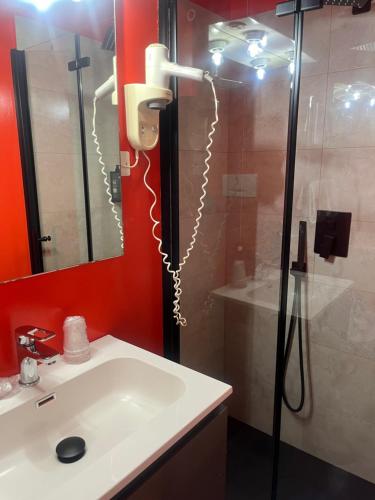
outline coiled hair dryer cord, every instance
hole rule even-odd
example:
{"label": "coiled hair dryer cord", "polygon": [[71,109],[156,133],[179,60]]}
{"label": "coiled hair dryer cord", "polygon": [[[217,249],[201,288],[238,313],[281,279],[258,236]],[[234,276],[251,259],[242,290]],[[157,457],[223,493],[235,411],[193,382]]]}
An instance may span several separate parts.
{"label": "coiled hair dryer cord", "polygon": [[204,76],[206,80],[210,83],[213,95],[215,110],[214,119],[210,126],[210,130],[208,134],[208,142],[206,148],[206,156],[204,161],[205,167],[203,173],[203,182],[201,186],[201,194],[191,238],[184,255],[178,266],[174,271],[169,255],[162,250],[163,244],[162,239],[156,234],[156,230],[161,222],[154,217],[154,209],[157,203],[157,195],[148,182],[148,176],[151,166],[151,162],[149,157],[144,151],[143,154],[147,161],[147,167],[143,178],[145,186],[154,198],[149,211],[150,218],[153,223],[152,234],[158,245],[158,250],[160,254],[168,272],[172,275],[174,286],[173,314],[177,325],[182,326],[187,326],[187,319],[182,315],[180,305],[182,292],[181,279],[181,272],[188,260],[196,244],[198,232],[202,217],[202,213],[205,206],[205,199],[207,195],[208,174],[210,169],[210,162],[212,155],[211,149],[213,142],[213,137],[215,133],[217,124],[219,123],[218,106],[218,102],[216,90],[213,79],[207,71]]}
{"label": "coiled hair dryer cord", "polygon": [[120,238],[121,246],[122,250],[124,247],[124,235],[122,223],[117,211],[117,209],[113,201],[108,178],[108,175],[106,171],[106,166],[103,159],[103,155],[97,133],[96,128],[97,102],[98,98],[94,96],[93,103],[92,135],[93,139],[96,146],[96,152],[98,157],[98,161],[101,167],[101,172],[103,177],[103,181],[106,189],[106,193],[108,198],[108,202],[111,208],[115,222],[117,226]]}

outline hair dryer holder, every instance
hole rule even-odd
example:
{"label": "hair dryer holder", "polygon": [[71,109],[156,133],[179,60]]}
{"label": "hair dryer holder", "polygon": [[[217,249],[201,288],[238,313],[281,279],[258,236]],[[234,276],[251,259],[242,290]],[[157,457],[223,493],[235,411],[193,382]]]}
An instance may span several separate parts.
{"label": "hair dryer holder", "polygon": [[126,84],[125,89],[126,119],[128,139],[131,146],[138,151],[144,151],[153,149],[157,144],[159,136],[159,114],[160,110],[165,108],[173,99],[173,95],[171,90],[167,88],[161,88],[144,84]]}

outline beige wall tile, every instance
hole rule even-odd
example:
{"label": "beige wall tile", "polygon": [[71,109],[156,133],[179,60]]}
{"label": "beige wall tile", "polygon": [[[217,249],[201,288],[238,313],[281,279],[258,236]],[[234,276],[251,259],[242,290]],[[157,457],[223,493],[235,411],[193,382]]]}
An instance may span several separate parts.
{"label": "beige wall tile", "polygon": [[[210,130],[211,123],[214,118],[214,103],[211,89],[209,85],[202,85],[196,88],[196,95],[190,96],[182,96],[179,100],[179,126],[180,150],[198,150],[202,151],[206,148],[208,141],[207,137]],[[219,107],[218,112],[220,121],[217,126],[211,151],[228,152],[228,132],[225,90],[218,90]]]}
{"label": "beige wall tile", "polygon": [[299,106],[298,130],[297,145],[301,148],[321,148],[323,143],[323,138],[325,115],[326,100],[327,78],[327,74],[319,74],[321,75],[306,76],[301,79],[301,86]]}
{"label": "beige wall tile", "polygon": [[309,59],[303,60],[302,71],[302,76],[319,75],[326,74],[328,69],[330,36],[331,20],[331,15],[332,7],[324,5],[323,9],[319,9],[308,13],[305,17],[304,22],[303,49],[303,53],[307,55]]}
{"label": "beige wall tile", "polygon": [[35,153],[35,160],[39,206],[41,213],[48,212],[71,211],[75,210],[80,211],[84,209],[83,183],[82,174],[82,164],[80,155],[53,153]]}
{"label": "beige wall tile", "polygon": [[[313,399],[312,404],[313,412],[322,413],[326,410],[349,416],[358,418],[371,424],[374,420],[375,412],[375,402],[372,396],[373,386],[366,381],[374,379],[375,365],[374,361],[335,349],[311,342],[309,348],[311,372],[311,382]],[[288,393],[296,400],[300,390],[299,374],[297,350],[297,341],[295,341],[295,348],[292,353],[287,376],[288,386]]]}
{"label": "beige wall tile", "polygon": [[360,222],[352,221],[351,232],[349,247],[349,254],[347,258],[336,257],[333,261],[327,261],[315,254],[315,273],[323,275],[347,279],[352,281],[352,287],[357,290],[375,292],[375,223]]}
{"label": "beige wall tile", "polygon": [[252,114],[252,110],[250,107],[248,98],[251,92],[251,87],[248,85],[243,85],[229,90],[228,125],[228,151],[236,153],[239,153],[245,150],[245,135],[248,124],[247,122],[253,120]]}
{"label": "beige wall tile", "polygon": [[322,151],[317,149],[298,149],[296,157],[294,188],[294,193],[293,216],[302,218],[315,219],[318,206],[322,157]]}
{"label": "beige wall tile", "polygon": [[[225,284],[225,259],[226,237],[226,217],[222,214],[204,215],[200,226],[196,244],[183,270],[182,276],[184,281],[189,277],[193,279],[191,285],[195,288],[197,278],[201,285],[205,285],[207,293],[214,289]],[[190,242],[194,224],[194,220],[189,218],[180,219],[181,228],[180,233],[180,260],[186,253],[187,247]]]}
{"label": "beige wall tile", "polygon": [[290,82],[288,78],[283,79],[274,78],[256,82],[252,88],[251,93],[248,97],[247,109],[251,109],[251,115],[247,121],[246,119],[244,144],[247,151],[252,151],[285,150],[287,142],[287,134]]}
{"label": "beige wall tile", "polygon": [[374,10],[356,17],[352,15],[351,8],[333,7],[330,60],[330,72],[366,67],[374,67],[373,46],[373,35],[375,16]]}
{"label": "beige wall tile", "polygon": [[80,148],[78,110],[78,104],[77,97],[69,97],[58,92],[43,90],[45,89],[32,88],[30,91],[30,97],[31,119],[33,132],[34,148],[35,152],[52,153],[63,153],[80,154]]}
{"label": "beige wall tile", "polygon": [[49,271],[77,265],[81,263],[87,262],[87,246],[85,230],[86,230],[85,219],[83,211],[77,214],[77,210],[71,211],[67,210],[58,212],[45,212],[41,218],[41,224],[42,234],[51,236],[52,241],[43,244],[43,258],[45,271]]}
{"label": "beige wall tile", "polygon": [[26,54],[27,74],[29,87],[58,92],[68,95],[74,96],[77,92],[76,73],[68,71],[68,62],[74,59],[74,40],[72,35],[72,46],[70,51],[60,52],[55,52],[50,43],[44,44],[33,50],[27,50]]}
{"label": "beige wall tile", "polygon": [[248,152],[246,156],[246,171],[257,174],[257,213],[272,215],[281,215],[283,211],[284,193],[284,188],[285,166],[286,155],[285,151],[264,151],[260,152]]}
{"label": "beige wall tile", "polygon": [[[205,159],[207,158],[207,153],[199,151],[180,151],[179,156],[180,204],[180,213],[182,217],[195,217],[197,209],[200,204],[200,198],[203,194],[202,187],[204,180],[203,174],[206,169]],[[224,213],[226,210],[226,205],[227,199],[223,196],[222,181],[223,176],[227,171],[227,153],[218,153],[214,152],[209,162],[208,183],[206,189],[207,194],[204,201],[205,205],[204,210],[204,214]]]}
{"label": "beige wall tile", "polygon": [[[328,78],[327,99],[327,112],[324,135],[324,146],[328,148],[363,147],[375,147],[375,105],[371,105],[371,99],[375,97],[375,71],[372,69],[357,69],[349,71],[343,71],[335,73],[330,73]],[[351,106],[346,108],[346,102]]]}
{"label": "beige wall tile", "polygon": [[316,317],[311,321],[310,328],[310,333],[312,341],[335,349],[340,351],[370,359],[375,361],[375,335],[373,331],[373,326],[375,322],[375,293],[359,291],[351,288],[339,294],[335,301],[329,303],[325,309]]}
{"label": "beige wall tile", "polygon": [[228,401],[229,411],[230,415],[237,419],[246,423],[266,433],[272,434],[273,404],[273,384],[268,384],[258,371],[254,370],[252,374],[239,368],[238,372],[226,373],[226,381],[233,386],[233,393]]}
{"label": "beige wall tile", "polygon": [[277,322],[278,313],[272,310],[260,307],[227,301],[225,308],[225,364],[226,374],[229,375],[240,370],[251,373],[255,368],[262,376],[271,386],[274,382],[276,354]]}
{"label": "beige wall tile", "polygon": [[46,22],[44,22],[40,19],[36,20],[26,16],[15,16],[15,23],[17,42],[17,48],[20,50],[24,50],[34,46],[40,45],[40,44],[57,38],[63,36],[66,32],[63,31]]}
{"label": "beige wall tile", "polygon": [[323,163],[319,201],[319,207],[322,209],[344,211],[352,212],[354,220],[361,221],[375,222],[375,173],[374,169],[375,159],[375,148],[346,148],[342,149],[325,149],[323,153]]}

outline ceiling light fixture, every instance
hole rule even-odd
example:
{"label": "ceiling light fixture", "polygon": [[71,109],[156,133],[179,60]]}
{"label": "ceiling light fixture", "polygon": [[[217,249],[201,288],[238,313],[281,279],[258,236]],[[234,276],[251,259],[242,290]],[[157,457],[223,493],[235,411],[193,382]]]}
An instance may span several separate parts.
{"label": "ceiling light fixture", "polygon": [[266,74],[266,72],[265,68],[259,68],[257,71],[257,77],[259,80],[263,80]]}
{"label": "ceiling light fixture", "polygon": [[26,2],[31,4],[39,10],[42,11],[46,11],[52,4],[56,2],[56,0],[26,0]]}
{"label": "ceiling light fixture", "polygon": [[266,32],[263,30],[249,30],[244,33],[245,38],[248,43],[248,51],[251,58],[253,58],[261,54],[268,43],[268,38]]}
{"label": "ceiling light fixture", "polygon": [[215,40],[211,40],[209,43],[209,51],[212,55],[211,58],[214,65],[218,67],[222,64],[224,59],[223,54],[225,48],[228,44],[227,40],[221,39],[217,39]]}
{"label": "ceiling light fixture", "polygon": [[216,66],[220,66],[222,64],[223,60],[223,56],[221,51],[216,51],[212,53],[212,61]]}
{"label": "ceiling light fixture", "polygon": [[266,69],[268,65],[269,61],[267,58],[258,58],[251,61],[251,63],[252,67],[256,70],[256,74],[258,79],[262,81],[265,78],[266,74]]}

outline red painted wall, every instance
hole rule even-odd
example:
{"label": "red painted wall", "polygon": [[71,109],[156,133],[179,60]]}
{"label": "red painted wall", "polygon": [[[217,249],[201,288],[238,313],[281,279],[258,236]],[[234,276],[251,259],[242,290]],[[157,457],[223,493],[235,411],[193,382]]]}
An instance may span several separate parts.
{"label": "red painted wall", "polygon": [[[0,377],[18,372],[15,350],[14,329],[26,322],[57,331],[56,347],[62,350],[62,322],[67,315],[77,314],[86,316],[90,340],[96,339],[107,332],[158,353],[162,353],[162,302],[161,263],[154,240],[151,235],[151,223],[147,214],[151,200],[142,183],[144,168],[143,162],[141,167],[132,171],[131,177],[123,179],[124,198],[123,202],[126,240],[125,256],[101,262],[90,264],[7,283],[0,284]],[[117,0],[121,15],[118,21],[123,30],[118,42],[120,90],[125,82],[144,81],[144,47],[157,39],[157,0]],[[151,183],[156,190],[160,189],[159,176],[160,164],[157,150],[152,153],[153,166]],[[126,148],[125,130],[122,118],[121,129],[121,145]]]}
{"label": "red painted wall", "polygon": [[0,136],[0,215],[0,233],[1,237],[0,250],[0,281],[9,279],[15,276],[24,276],[30,274],[30,265],[26,219],[21,166],[19,149],[11,64],[10,57],[10,50],[16,47],[16,41],[13,16],[0,8]]}

